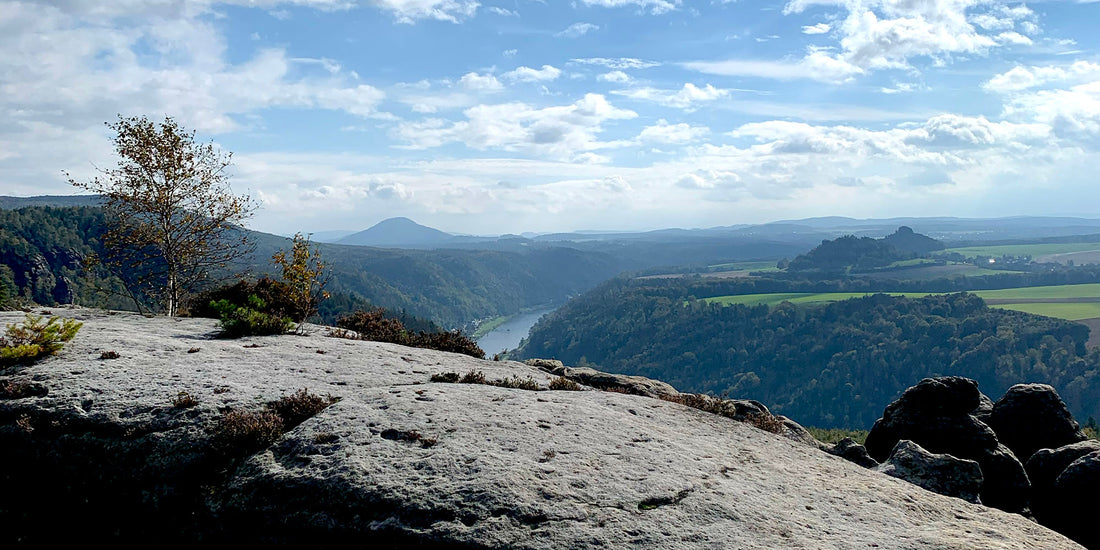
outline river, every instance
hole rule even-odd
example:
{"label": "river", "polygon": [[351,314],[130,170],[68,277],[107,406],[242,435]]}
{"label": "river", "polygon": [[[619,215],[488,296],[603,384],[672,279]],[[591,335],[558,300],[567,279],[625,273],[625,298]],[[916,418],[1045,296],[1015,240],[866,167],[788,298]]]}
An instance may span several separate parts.
{"label": "river", "polygon": [[476,341],[489,357],[504,350],[513,350],[518,347],[522,339],[526,337],[534,324],[544,315],[551,312],[557,308],[546,308],[527,313],[517,314]]}

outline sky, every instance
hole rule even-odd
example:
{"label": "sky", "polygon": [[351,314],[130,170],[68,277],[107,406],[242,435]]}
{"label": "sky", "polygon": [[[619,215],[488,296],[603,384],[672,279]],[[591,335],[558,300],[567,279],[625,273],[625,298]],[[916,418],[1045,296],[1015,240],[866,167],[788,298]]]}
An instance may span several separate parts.
{"label": "sky", "polygon": [[453,233],[477,234],[718,226],[832,215],[855,217],[1065,215],[1100,217],[1100,32],[1100,1],[892,0],[226,0],[0,1],[0,195],[76,194],[65,173],[83,182],[117,163],[108,123],[122,116],[168,117],[232,155],[231,188],[261,202],[248,226],[272,233],[362,229],[398,215]]}

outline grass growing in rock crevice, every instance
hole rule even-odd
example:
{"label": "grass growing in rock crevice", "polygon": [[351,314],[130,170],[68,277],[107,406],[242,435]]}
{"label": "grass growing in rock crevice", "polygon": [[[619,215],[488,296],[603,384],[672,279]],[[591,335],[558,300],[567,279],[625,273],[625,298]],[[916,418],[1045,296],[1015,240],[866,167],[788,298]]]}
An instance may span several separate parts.
{"label": "grass growing in rock crevice", "polygon": [[480,384],[513,389],[518,389],[530,391],[583,391],[582,386],[563,377],[559,377],[551,381],[548,387],[544,388],[531,377],[521,378],[517,375],[503,379],[489,380],[482,371],[470,371],[463,375],[453,372],[442,373],[431,375],[430,382],[442,383]]}

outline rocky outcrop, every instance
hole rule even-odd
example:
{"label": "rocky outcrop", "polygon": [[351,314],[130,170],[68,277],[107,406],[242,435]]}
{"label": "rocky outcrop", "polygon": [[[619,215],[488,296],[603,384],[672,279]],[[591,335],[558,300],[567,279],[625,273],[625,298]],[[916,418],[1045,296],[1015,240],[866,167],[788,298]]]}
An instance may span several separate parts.
{"label": "rocky outcrop", "polygon": [[1026,461],[1039,449],[1056,448],[1085,440],[1086,436],[1082,432],[1063,401],[1051,386],[1044,384],[1018,384],[1013,386],[995,403],[987,422],[997,435],[999,441],[1009,448],[1017,458]]}
{"label": "rocky outcrop", "polygon": [[879,465],[879,462],[871,458],[865,447],[857,443],[849,437],[845,437],[831,447],[826,449],[829,453],[843,458],[868,469]]}
{"label": "rocky outcrop", "polygon": [[960,377],[929,378],[908,389],[884,410],[883,416],[872,427],[865,444],[871,458],[884,461],[898,442],[904,439],[913,441],[929,451],[977,461],[981,467],[984,479],[980,493],[983,504],[1013,512],[1021,512],[1027,507],[1030,485],[1022,465],[1008,448],[1000,443],[995,432],[971,414],[979,410],[982,400],[975,381]]}
{"label": "rocky outcrop", "polygon": [[969,502],[979,503],[978,492],[982,485],[982,471],[977,462],[958,458],[947,454],[932,454],[910,440],[901,440],[895,447],[885,462],[873,468],[874,470],[909,482],[939,494],[960,498]]}
{"label": "rocky outcrop", "polygon": [[1095,525],[1095,509],[1092,505],[1100,491],[1100,450],[1080,457],[1067,466],[1057,478],[1051,491],[1049,505],[1045,513],[1047,524],[1066,534],[1090,548],[1100,548],[1100,536]]}
{"label": "rocky outcrop", "polygon": [[[231,543],[459,548],[936,548],[1079,548],[1071,541],[1020,516],[938,495],[749,425],[671,402],[618,392],[545,390],[553,377],[535,367],[399,346],[310,335],[216,340],[212,320],[155,318],[74,310],[85,326],[58,357],[0,374],[0,379],[39,383],[48,393],[0,401],[0,524],[0,538],[31,545],[106,539],[121,544],[207,544]],[[255,438],[234,447],[224,435],[229,411],[249,412],[302,388],[341,400],[272,439]],[[532,379],[542,392],[489,385],[430,382],[433,373],[483,371],[487,379]],[[16,322],[21,316],[0,312],[0,323]]]}
{"label": "rocky outcrop", "polygon": [[1033,488],[1031,506],[1031,511],[1039,521],[1045,524],[1056,524],[1064,514],[1060,509],[1063,499],[1055,489],[1055,482],[1068,466],[1080,458],[1095,452],[1100,452],[1100,441],[1090,439],[1054,449],[1042,449],[1032,455],[1026,464],[1026,469]]}
{"label": "rocky outcrop", "polygon": [[669,384],[643,377],[608,373],[584,367],[566,367],[560,361],[543,359],[530,359],[525,362],[528,366],[533,366],[556,376],[560,376],[578,383],[600,389],[621,391],[630,394],[656,398],[665,397],[674,397],[680,393]]}

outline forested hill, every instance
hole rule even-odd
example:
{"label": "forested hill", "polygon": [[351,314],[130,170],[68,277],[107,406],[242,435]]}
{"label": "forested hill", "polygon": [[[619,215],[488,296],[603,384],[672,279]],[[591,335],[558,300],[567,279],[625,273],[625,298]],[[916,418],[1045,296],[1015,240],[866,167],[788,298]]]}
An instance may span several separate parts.
{"label": "forested hill", "polygon": [[1085,352],[1088,328],[1075,323],[987,307],[979,297],[963,293],[912,299],[876,295],[818,306],[727,306],[683,297],[692,293],[689,283],[679,296],[670,296],[668,285],[660,289],[616,279],[569,303],[537,323],[517,356],[555,358],[572,365],[591,365],[602,370],[651,377],[671,383],[682,391],[705,392],[758,400],[803,424],[825,427],[869,428],[889,402],[924,377],[957,374],[978,380],[983,392],[996,397],[1018,382],[1041,382],[1053,385],[1079,418],[1100,417],[1100,351]]}
{"label": "forested hill", "polygon": [[789,269],[793,271],[813,270],[830,272],[848,270],[861,270],[887,266],[892,263],[921,257],[935,250],[941,250],[946,247],[936,240],[914,232],[911,228],[902,225],[896,232],[881,239],[866,237],[845,236],[832,240],[826,240],[810,251],[797,257],[790,262]]}
{"label": "forested hill", "polygon": [[[329,289],[334,292],[333,301],[322,308],[330,317],[340,312],[333,308],[363,307],[367,302],[438,322],[447,328],[460,326],[471,320],[519,312],[522,308],[563,301],[621,272],[621,262],[604,253],[549,246],[518,252],[475,250],[400,250],[321,244],[320,248],[330,276]],[[92,254],[102,255],[100,238],[105,228],[103,210],[97,207],[35,207],[0,209],[0,304],[12,297],[23,297],[42,304],[67,303],[116,308],[130,307],[120,281],[100,268],[88,274],[83,268],[84,259]],[[258,275],[274,270],[269,260],[275,251],[289,248],[289,240],[280,236],[251,232],[255,254],[230,267],[228,275],[243,273]],[[96,291],[99,286],[112,291],[107,296]]]}

